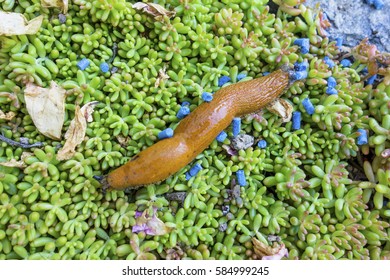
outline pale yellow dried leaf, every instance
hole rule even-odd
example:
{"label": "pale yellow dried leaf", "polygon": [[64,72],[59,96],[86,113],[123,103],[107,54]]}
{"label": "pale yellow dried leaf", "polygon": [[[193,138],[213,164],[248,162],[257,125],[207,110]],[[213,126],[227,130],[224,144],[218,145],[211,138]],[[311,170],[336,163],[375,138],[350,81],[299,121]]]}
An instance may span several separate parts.
{"label": "pale yellow dried leaf", "polygon": [[0,111],[0,119],[5,120],[12,120],[15,116],[16,114],[13,112],[12,111],[5,113],[1,110]]}
{"label": "pale yellow dried leaf", "polygon": [[169,77],[166,73],[166,67],[164,66],[163,68],[159,70],[159,73],[155,83],[155,87],[158,87],[161,83],[162,82],[169,78]]}
{"label": "pale yellow dried leaf", "polygon": [[66,90],[58,85],[52,80],[49,88],[42,88],[32,83],[28,83],[24,92],[25,99],[27,110],[39,132],[48,137],[57,140],[61,139],[61,132],[64,121],[65,113],[65,98]]}
{"label": "pale yellow dried leaf", "polygon": [[266,108],[271,112],[281,117],[282,118],[282,122],[288,122],[290,121],[292,116],[293,106],[287,101],[283,99],[279,98],[268,104]]}
{"label": "pale yellow dried leaf", "polygon": [[67,131],[65,134],[65,138],[66,140],[64,146],[58,151],[57,156],[57,160],[66,160],[72,158],[76,151],[75,150],[77,146],[83,142],[85,136],[87,125],[87,121],[90,122],[92,121],[92,115],[94,108],[98,102],[94,101],[95,102],[90,102],[86,104],[81,108],[77,105],[75,111],[75,117],[71,122]]}
{"label": "pale yellow dried leaf", "polygon": [[13,35],[36,34],[42,25],[43,17],[42,15],[35,18],[29,21],[25,17],[23,14],[0,11],[0,35],[5,35],[9,36]]}
{"label": "pale yellow dried leaf", "polygon": [[20,160],[11,159],[10,161],[5,162],[1,162],[0,165],[8,167],[13,167],[22,168],[20,169],[27,167],[27,164],[24,162],[25,158],[29,157],[29,156],[33,155],[32,153],[28,152],[23,152]]}
{"label": "pale yellow dried leaf", "polygon": [[167,10],[165,8],[158,4],[150,3],[137,2],[131,6],[135,9],[140,10],[157,18],[164,16],[168,16],[170,18],[174,16],[175,16],[176,12]]}
{"label": "pale yellow dried leaf", "polygon": [[66,14],[68,10],[68,0],[41,0],[41,5],[44,7],[49,7],[47,8],[54,7],[60,8],[63,13]]}

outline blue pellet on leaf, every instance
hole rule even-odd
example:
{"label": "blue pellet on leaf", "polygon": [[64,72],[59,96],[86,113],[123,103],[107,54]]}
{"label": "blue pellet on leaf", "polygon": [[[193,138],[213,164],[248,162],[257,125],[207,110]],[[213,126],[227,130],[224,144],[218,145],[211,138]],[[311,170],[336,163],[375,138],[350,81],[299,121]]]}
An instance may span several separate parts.
{"label": "blue pellet on leaf", "polygon": [[218,86],[221,87],[228,82],[231,81],[230,77],[226,76],[223,76],[219,78],[218,82]]}

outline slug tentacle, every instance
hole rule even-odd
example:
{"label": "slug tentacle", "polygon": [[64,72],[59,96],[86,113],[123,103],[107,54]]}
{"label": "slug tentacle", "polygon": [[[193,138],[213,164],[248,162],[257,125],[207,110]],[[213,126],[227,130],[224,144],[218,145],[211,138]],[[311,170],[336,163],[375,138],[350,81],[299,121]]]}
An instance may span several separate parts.
{"label": "slug tentacle", "polygon": [[129,187],[135,188],[141,186],[162,181],[188,164],[200,153],[209,146],[222,130],[229,126],[234,117],[245,115],[259,110],[281,95],[284,91],[294,80],[294,71],[284,65],[282,68],[266,76],[247,81],[234,84],[222,88],[215,93],[211,102],[206,102],[202,104],[180,122],[175,131],[173,137],[161,140],[150,147],[142,151],[126,164],[112,171],[100,180],[104,188],[121,189]]}

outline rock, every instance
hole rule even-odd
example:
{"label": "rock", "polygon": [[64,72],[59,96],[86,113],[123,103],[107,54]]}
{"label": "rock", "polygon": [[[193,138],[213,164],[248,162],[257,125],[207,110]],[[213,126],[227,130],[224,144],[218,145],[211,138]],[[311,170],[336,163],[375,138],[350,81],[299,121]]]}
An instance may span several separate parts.
{"label": "rock", "polygon": [[240,150],[244,150],[254,145],[254,137],[250,135],[244,134],[240,134],[232,139],[231,147],[237,151]]}
{"label": "rock", "polygon": [[354,1],[348,0],[307,0],[305,5],[313,7],[319,2],[322,9],[328,17],[333,26],[326,30],[329,32],[330,38],[342,37],[344,40],[343,45],[353,47],[357,45],[362,40],[367,37],[370,43],[374,44],[382,51],[390,52],[390,13],[388,12],[390,9],[390,0],[383,0],[384,6],[381,10],[376,10],[374,6],[368,4],[363,0],[358,0]]}

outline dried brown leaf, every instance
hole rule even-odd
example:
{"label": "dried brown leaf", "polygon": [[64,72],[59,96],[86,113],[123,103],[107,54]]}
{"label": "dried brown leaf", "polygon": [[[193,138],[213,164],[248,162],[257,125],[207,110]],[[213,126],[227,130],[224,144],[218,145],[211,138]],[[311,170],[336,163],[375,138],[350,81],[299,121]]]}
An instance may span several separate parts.
{"label": "dried brown leaf", "polygon": [[5,113],[1,110],[0,111],[0,119],[5,120],[12,120],[15,116],[16,114],[13,112],[12,111]]}
{"label": "dried brown leaf", "polygon": [[131,6],[135,9],[140,10],[148,14],[153,16],[157,19],[159,19],[164,16],[168,16],[170,18],[174,16],[175,16],[176,12],[167,10],[165,8],[158,4],[150,3],[137,2]]}
{"label": "dried brown leaf", "polygon": [[80,106],[76,106],[74,119],[72,120],[68,129],[66,133],[65,132],[65,137],[66,141],[63,147],[58,151],[57,156],[57,160],[66,160],[71,158],[75,154],[75,150],[78,145],[84,140],[85,135],[87,126],[87,122],[92,122],[92,115],[94,107],[99,103],[95,101],[85,104],[80,110]]}
{"label": "dried brown leaf", "polygon": [[282,122],[288,122],[290,121],[292,116],[293,106],[287,101],[283,99],[279,98],[268,104],[266,108],[271,112],[281,117],[282,118]]}
{"label": "dried brown leaf", "polygon": [[66,90],[62,88],[53,81],[52,81],[49,88],[43,88],[30,83],[28,83],[24,92],[25,99],[27,110],[39,132],[50,138],[58,140],[61,138],[61,132],[64,121],[65,113],[65,96]]}
{"label": "dried brown leaf", "polygon": [[15,167],[23,169],[23,168],[27,167],[27,165],[24,160],[28,157],[32,155],[33,155],[33,153],[27,152],[23,152],[21,156],[21,159],[18,161],[14,159],[12,159],[9,161],[5,162],[1,162],[0,165],[8,167]]}
{"label": "dried brown leaf", "polygon": [[68,0],[41,0],[41,3],[42,7],[48,7],[46,8],[55,7],[60,8],[63,13],[66,14],[68,10]]}
{"label": "dried brown leaf", "polygon": [[35,18],[29,21],[28,21],[23,14],[0,11],[0,35],[8,35],[6,36],[16,35],[33,34],[37,33],[41,26],[42,25],[43,17],[42,15]]}

